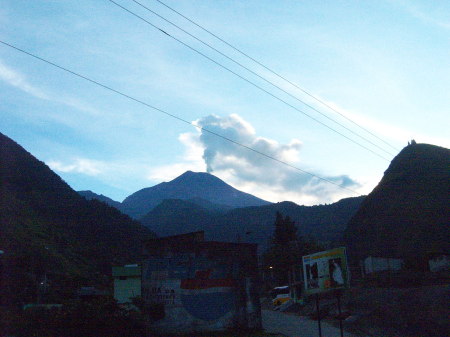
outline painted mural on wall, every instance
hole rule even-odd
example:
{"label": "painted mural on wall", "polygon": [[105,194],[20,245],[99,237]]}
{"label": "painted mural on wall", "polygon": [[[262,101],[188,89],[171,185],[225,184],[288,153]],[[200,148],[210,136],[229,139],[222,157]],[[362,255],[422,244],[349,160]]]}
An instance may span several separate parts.
{"label": "painted mural on wall", "polygon": [[213,260],[204,255],[197,255],[193,253],[184,253],[169,257],[153,258],[148,261],[144,277],[145,286],[143,295],[148,303],[163,303],[167,310],[181,307],[194,317],[203,320],[217,320],[236,308],[235,276],[237,272],[237,265],[221,263]]}

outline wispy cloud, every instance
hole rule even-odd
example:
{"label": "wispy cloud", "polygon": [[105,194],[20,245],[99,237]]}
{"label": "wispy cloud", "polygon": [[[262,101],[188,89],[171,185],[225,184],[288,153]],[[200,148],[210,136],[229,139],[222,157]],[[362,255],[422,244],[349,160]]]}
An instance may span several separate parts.
{"label": "wispy cloud", "polygon": [[[124,193],[119,199],[141,188],[145,187],[146,175],[149,171],[151,167],[149,163],[137,160],[101,160],[89,158],[77,157],[69,157],[67,158],[46,160],[46,164],[57,173],[65,176],[69,180],[76,180],[80,178],[92,178],[92,181],[120,190]],[[90,189],[90,186],[85,186],[81,189]]]}
{"label": "wispy cloud", "polygon": [[31,84],[26,78],[26,77],[12,68],[6,65],[0,59],[0,79],[8,84],[21,90],[35,97],[40,99],[49,100],[48,94],[43,91],[39,88]]}
{"label": "wispy cloud", "polygon": [[7,84],[16,88],[36,98],[61,104],[75,109],[79,111],[87,112],[91,114],[99,114],[99,111],[95,109],[88,104],[76,98],[63,94],[57,94],[53,93],[48,90],[45,90],[33,84],[19,71],[7,65],[0,59],[0,80],[3,80]]}
{"label": "wispy cloud", "polygon": [[[437,8],[436,9],[435,13],[430,13],[425,10],[418,5],[411,1],[398,0],[392,1],[392,2],[399,5],[414,17],[425,23],[430,24],[450,31],[450,18],[447,17],[446,19],[438,17],[438,16],[443,14],[448,16],[448,8],[443,10],[438,9],[437,6],[440,2],[424,2],[428,5],[431,4],[435,5],[431,7]],[[444,0],[441,4],[446,5]]]}
{"label": "wispy cloud", "polygon": [[[425,142],[441,146],[450,146],[449,138],[438,137],[418,131],[409,129],[395,125],[389,124],[375,118],[368,116],[343,108],[334,102],[328,101],[326,99],[318,97],[318,98],[350,120],[356,123],[366,130],[370,131],[370,133],[356,126],[352,123],[340,118],[344,123],[349,126],[359,134],[392,153],[396,154],[396,151],[369,133],[373,134],[395,147],[400,148],[406,145],[411,139],[415,139],[419,142]],[[335,119],[339,119],[339,115],[338,118],[332,117]],[[398,146],[395,144],[401,144]]]}

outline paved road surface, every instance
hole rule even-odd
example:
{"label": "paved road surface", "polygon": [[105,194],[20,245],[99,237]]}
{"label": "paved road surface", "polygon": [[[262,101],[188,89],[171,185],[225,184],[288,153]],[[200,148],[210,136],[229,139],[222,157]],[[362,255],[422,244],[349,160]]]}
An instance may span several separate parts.
{"label": "paved road surface", "polygon": [[[267,310],[262,310],[262,320],[264,329],[270,333],[279,333],[291,337],[319,337],[318,328],[318,322],[300,316],[285,314],[279,311]],[[322,321],[321,323],[322,331],[322,337],[340,337],[340,330]],[[355,337],[347,332],[344,332],[344,337]]]}

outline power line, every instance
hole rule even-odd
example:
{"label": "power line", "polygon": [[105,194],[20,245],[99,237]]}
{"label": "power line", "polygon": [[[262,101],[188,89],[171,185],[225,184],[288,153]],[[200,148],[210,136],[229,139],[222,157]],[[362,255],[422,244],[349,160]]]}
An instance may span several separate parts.
{"label": "power line", "polygon": [[382,151],[390,155],[394,155],[394,154],[386,150],[365,137],[355,132],[349,128],[330,117],[313,106],[307,103],[274,83],[263,76],[250,69],[244,65],[230,57],[216,48],[197,37],[179,26],[136,0],[130,0],[132,1],[140,6],[183,32],[214,51],[256,76],[289,96],[294,99],[315,111],[327,119],[340,126],[351,133],[360,138],[364,140],[377,148]]}
{"label": "power line", "polygon": [[311,176],[320,180],[336,186],[351,193],[359,195],[359,193],[349,188],[343,186],[333,181],[319,176],[283,161],[249,146],[245,145],[211,130],[197,125],[176,115],[163,110],[141,100],[123,92],[81,74],[57,64],[11,44],[0,40],[0,43],[17,51],[27,55],[52,66],[77,77],[96,85],[106,90],[110,91],[128,99],[166,115],[186,124],[193,126],[201,131],[204,131],[238,146],[242,147],[257,154],[284,165],[298,171]]}
{"label": "power line", "polygon": [[223,43],[249,59],[270,72],[271,73],[298,89],[316,101],[330,109],[369,134],[376,138],[393,149],[399,152],[399,149],[393,146],[380,137],[370,131],[351,119],[346,116],[339,111],[328,104],[307,91],[298,85],[262,63],[228,42],[212,32],[181,13],[163,2],[159,0],[154,0],[177,14],[217,39]]}
{"label": "power line", "polygon": [[212,62],[222,68],[233,74],[248,83],[279,101],[304,115],[325,127],[334,132],[345,138],[351,142],[387,161],[391,161],[389,159],[381,155],[364,145],[358,142],[333,128],[310,115],[284,100],[276,95],[265,89],[234,71],[215,60],[198,50],[177,38],[162,29],[141,16],[126,8],[119,4],[113,0],[107,0],[109,1],[125,11],[143,21],[154,28],[173,39],[184,46],[188,48]]}

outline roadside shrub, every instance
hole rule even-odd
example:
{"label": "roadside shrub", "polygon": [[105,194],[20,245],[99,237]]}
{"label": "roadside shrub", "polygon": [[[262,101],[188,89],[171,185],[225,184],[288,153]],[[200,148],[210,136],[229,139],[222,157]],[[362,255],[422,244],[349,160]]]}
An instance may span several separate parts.
{"label": "roadside shrub", "polygon": [[145,324],[143,318],[138,311],[125,309],[118,306],[116,302],[111,299],[99,299],[87,302],[85,301],[75,300],[67,303],[61,308],[53,308],[49,309],[40,307],[31,308],[21,312],[15,321],[14,326],[9,327],[9,333],[19,337],[76,337],[80,336],[87,337],[138,337],[145,336]]}

